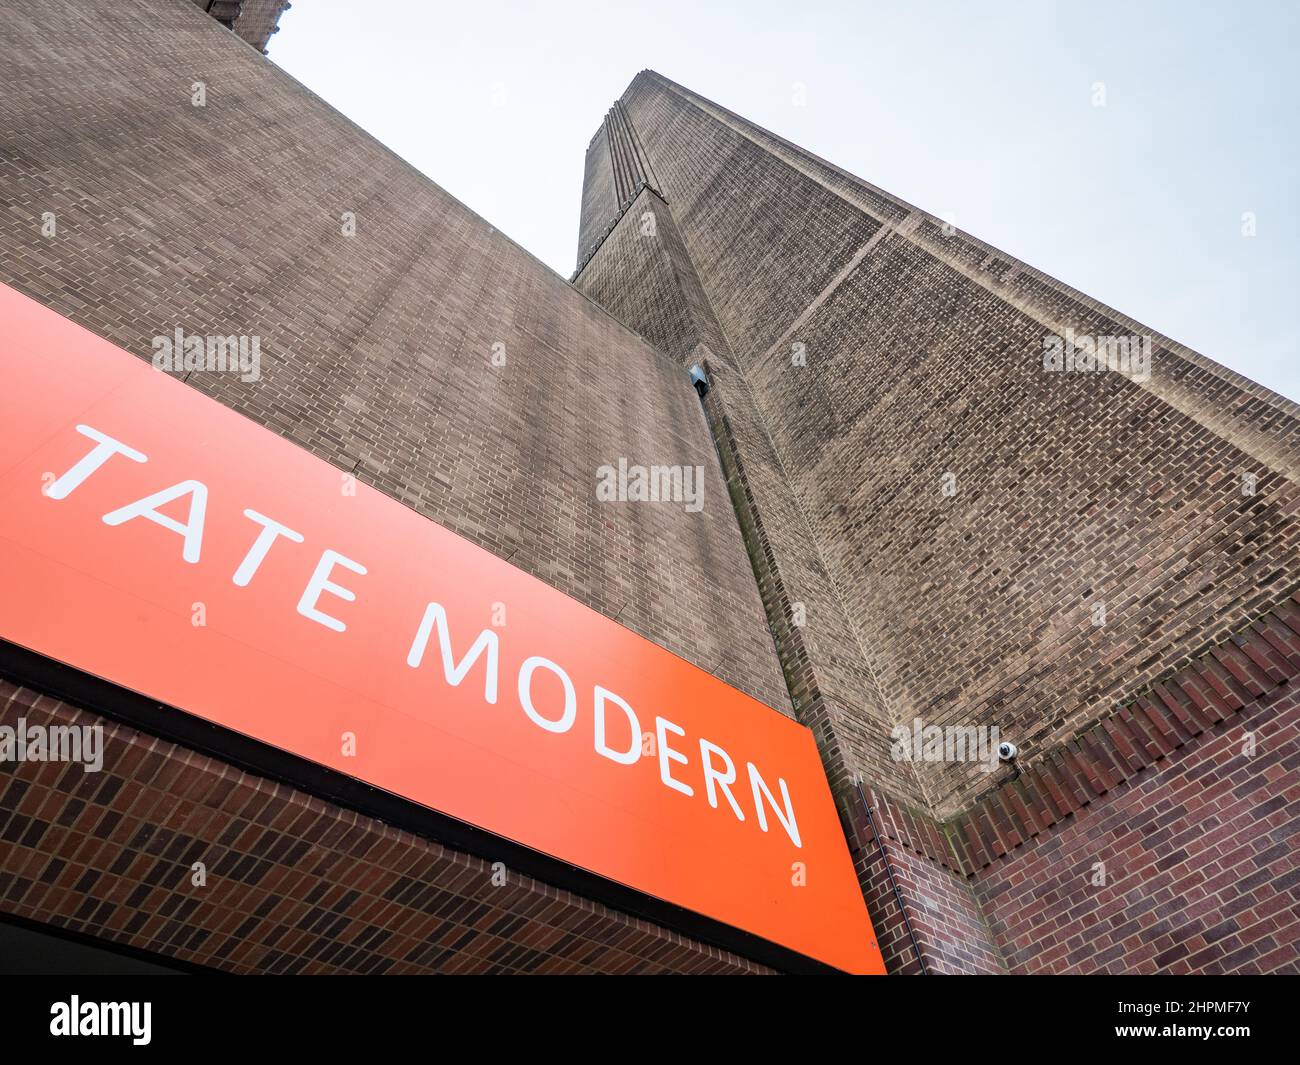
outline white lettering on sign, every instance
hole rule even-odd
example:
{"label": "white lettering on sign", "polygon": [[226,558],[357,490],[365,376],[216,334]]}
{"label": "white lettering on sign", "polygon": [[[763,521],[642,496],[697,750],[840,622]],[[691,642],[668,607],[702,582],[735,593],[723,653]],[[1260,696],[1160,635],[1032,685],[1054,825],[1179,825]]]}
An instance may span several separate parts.
{"label": "white lettering on sign", "polygon": [[[682,778],[687,771],[704,784],[704,799],[717,810],[722,797],[740,823],[748,819],[732,788],[739,778],[735,760],[723,747],[700,738],[698,772],[685,748],[686,729],[657,714],[654,731],[659,780],[663,786],[688,798],[696,797],[696,788]],[[202,482],[191,479],[164,487],[108,512],[102,520],[111,527],[127,526],[141,519],[181,536],[181,560],[194,565],[201,559],[209,492]],[[483,628],[456,662],[447,610],[437,602],[427,603],[405,657],[408,667],[420,669],[435,631],[445,683],[458,687],[481,662],[484,675],[484,704],[497,704],[501,656],[498,634]],[[536,727],[559,736],[573,730],[580,710],[574,682],[561,664],[535,654],[524,659],[518,671],[516,691],[520,710]],[[326,595],[346,604],[356,602],[359,592],[339,582],[342,569],[364,578],[368,567],[333,549],[323,549],[295,607],[298,615],[338,633],[347,633],[346,609],[326,603],[339,617],[321,607]],[[601,685],[594,686],[591,704],[594,754],[627,767],[640,762],[642,741],[639,714],[625,699]],[[117,455],[138,464],[147,463],[147,455],[88,425],[77,425],[76,431],[94,441],[94,447],[45,489],[47,499],[65,500]],[[777,777],[778,799],[754,762],[745,762],[757,828],[767,834],[769,808],[795,848],[803,847],[793,801],[785,778]],[[306,545],[308,536],[252,509],[242,509],[243,516],[261,527],[231,578],[236,587],[248,587],[278,540]],[[609,707],[614,706],[627,722],[627,745],[610,743]],[[188,499],[188,510],[183,521],[159,509]]]}

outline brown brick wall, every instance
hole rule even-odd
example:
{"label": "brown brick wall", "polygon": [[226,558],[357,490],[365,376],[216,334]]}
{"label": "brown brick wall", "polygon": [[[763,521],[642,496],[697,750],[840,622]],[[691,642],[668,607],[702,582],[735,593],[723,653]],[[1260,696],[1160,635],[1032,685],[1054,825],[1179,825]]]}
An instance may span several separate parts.
{"label": "brown brick wall", "polygon": [[726,352],[717,329],[712,329],[695,314],[685,298],[679,266],[691,267],[683,252],[678,252],[679,241],[669,208],[650,188],[644,188],[618,216],[617,223],[575,277],[575,285],[618,319],[626,323],[659,350],[689,368],[699,344],[704,344],[714,353]]}
{"label": "brown brick wall", "polygon": [[661,86],[653,76],[641,76],[625,94],[626,108],[656,169],[664,196],[671,204],[697,270],[737,356],[745,363],[768,347],[878,229],[880,223],[794,168],[782,166],[767,152]]}
{"label": "brown brick wall", "polygon": [[[811,536],[769,517],[768,537],[823,567],[854,625],[823,633],[824,655],[867,662],[893,721],[997,725],[1032,762],[1147,684],[1239,628],[1294,587],[1300,526],[1300,408],[960,232],[945,233],[936,220],[648,71],[624,93],[625,109],[652,163],[705,293],[744,377]],[[1146,383],[1115,373],[1047,373],[1042,369],[1043,336],[1071,327],[1081,333],[1152,336],[1155,367]],[[956,813],[990,786],[990,777],[970,765],[929,763],[921,768],[921,788],[940,817]],[[633,313],[623,293],[619,311],[634,328],[656,312]],[[871,757],[852,750],[853,768],[872,774]],[[807,366],[791,364],[795,343],[805,345]],[[945,474],[955,477],[956,496],[943,494]],[[1254,495],[1243,495],[1243,476],[1256,478]],[[1097,605],[1105,604],[1105,624],[1092,624]]]}
{"label": "brown brick wall", "polygon": [[[1291,922],[1295,790],[1274,756],[1201,768],[1198,755],[1243,709],[1283,701],[1300,668],[1297,604],[1297,410],[1295,405],[910,207],[647,71],[624,94],[625,110],[658,171],[671,223],[649,241],[624,214],[575,282],[674,358],[709,359],[714,388],[705,403],[800,720],[813,727],[844,818],[865,895],[891,972],[920,972],[913,934],[929,972],[1222,970],[1224,964],[1290,969],[1298,957]],[[1022,775],[931,763],[917,767],[888,758],[888,726],[919,716],[929,723],[995,724],[1022,747]],[[1042,337],[1071,325],[1079,332],[1151,334],[1156,357],[1152,379],[1042,371]],[[1135,862],[1121,897],[1080,896],[1075,859],[1080,840],[1114,841],[1125,861],[1151,849],[1153,863]],[[1218,880],[1221,836],[1186,813],[1232,785],[1267,802],[1233,810],[1236,877]],[[1243,916],[1216,955],[1199,917],[1227,908]],[[862,776],[881,832],[875,839],[852,781]],[[1138,787],[1161,816],[1150,818],[1123,798]],[[1215,901],[1180,906],[1183,887],[1199,900],[1203,882]],[[958,495],[943,497],[940,477],[956,472]],[[807,367],[791,361],[794,342],[806,345]],[[1108,607],[1104,626],[1091,624],[1097,602]],[[1243,474],[1257,478],[1254,494],[1242,493]]]}
{"label": "brown brick wall", "polygon": [[[262,379],[248,384],[229,374],[192,374],[189,384],[767,703],[788,710],[788,699],[751,571],[703,417],[683,372],[560,278],[188,3],[152,3],[146,20],[133,7],[101,2],[6,5],[5,61],[0,66],[0,182],[12,198],[0,218],[0,279],[144,358],[151,354],[150,337],[175,330],[261,337]],[[705,510],[691,514],[680,505],[600,504],[595,495],[597,468],[623,457],[632,463],[704,466]],[[191,106],[193,82],[206,82],[206,107]],[[57,217],[57,237],[40,235],[46,211]],[[342,236],[342,213],[356,214],[356,236]],[[505,366],[493,365],[494,344],[505,354]]]}
{"label": "brown brick wall", "polygon": [[242,0],[239,15],[233,26],[234,32],[258,50],[264,53],[268,51],[268,45],[271,37],[280,30],[279,22],[281,17],[292,5],[286,0]]}
{"label": "brown brick wall", "polygon": [[286,0],[190,0],[200,9],[259,51],[266,53],[269,40],[279,29],[279,19],[292,5]]}
{"label": "brown brick wall", "polygon": [[582,202],[579,226],[578,261],[582,260],[598,243],[621,206],[616,193],[608,140],[603,125],[593,139],[586,153]]}
{"label": "brown brick wall", "polygon": [[[262,337],[262,379],[196,374],[188,383],[768,703],[805,721],[816,734],[881,941],[896,972],[919,969],[885,868],[888,861],[929,971],[1293,971],[1297,963],[1295,663],[1300,409],[1158,334],[1153,379],[1043,373],[1039,360],[1046,331],[1147,332],[1139,325],[654,74],[639,76],[589,151],[579,250],[604,239],[573,288],[189,5],[101,3],[2,4],[7,31],[0,69],[0,183],[11,195],[0,218],[0,278],[140,356],[172,329]],[[127,774],[117,785],[4,772],[0,897],[6,909],[222,967],[285,971],[631,971],[640,965],[732,972],[755,967],[590,905],[531,883],[498,914],[458,870],[468,859],[204,759],[114,727]],[[1025,748],[1023,780],[889,761],[888,726],[912,719],[996,724]],[[595,503],[595,469],[616,459],[706,467],[706,510]],[[216,846],[229,892],[219,903],[159,887],[184,855]],[[343,901],[355,858],[388,874],[417,866],[432,895]],[[83,712],[6,687],[7,708],[80,720]],[[680,364],[705,359],[716,385],[701,413]],[[269,859],[293,838],[313,840],[312,866]],[[611,145],[619,146],[623,187],[654,177],[630,205],[620,199]],[[882,833],[872,837],[852,783],[861,775]],[[1099,890],[1085,879],[1097,853],[1119,879]],[[656,238],[640,235],[641,205],[656,212]],[[512,923],[541,906],[547,931]],[[1260,754],[1240,755],[1243,729],[1258,733]],[[790,344],[806,345],[808,366],[791,366]],[[341,235],[341,213],[356,212],[356,236]],[[39,232],[45,211],[59,220],[56,238]],[[205,82],[206,107],[190,105],[194,81]],[[953,499],[938,490],[944,472],[958,477]]]}
{"label": "brown brick wall", "polygon": [[[151,337],[174,331],[260,337],[261,379],[195,372],[187,383],[787,714],[791,706],[706,421],[683,369],[192,6],[181,2],[0,4],[7,29],[0,55],[0,179],[8,199],[0,218],[0,279],[143,358],[152,355]],[[111,723],[115,767],[95,780],[51,775],[50,767],[0,766],[0,909],[172,956],[237,971],[739,972],[761,967],[535,881],[515,877],[507,894],[485,882],[485,863]],[[598,504],[596,468],[618,461],[704,466],[705,510],[693,514],[680,505]],[[92,722],[100,719],[8,685],[6,719],[19,712]],[[184,859],[206,854],[214,888],[200,898],[187,892]],[[355,213],[356,235],[344,236],[342,213]],[[41,235],[45,212],[54,213],[57,235]],[[202,81],[207,106],[193,107],[194,83]]]}
{"label": "brown brick wall", "polygon": [[914,802],[922,802],[913,773],[889,761],[889,716],[874,673],[858,647],[842,638],[856,628],[817,553],[807,549],[816,542],[747,382],[736,361],[676,225],[673,208],[649,189],[642,191],[576,275],[575,284],[673,358],[705,366],[713,384],[705,405],[733,502],[742,527],[798,719],[815,731],[832,790],[839,794],[863,770],[874,779],[890,778],[895,792]]}

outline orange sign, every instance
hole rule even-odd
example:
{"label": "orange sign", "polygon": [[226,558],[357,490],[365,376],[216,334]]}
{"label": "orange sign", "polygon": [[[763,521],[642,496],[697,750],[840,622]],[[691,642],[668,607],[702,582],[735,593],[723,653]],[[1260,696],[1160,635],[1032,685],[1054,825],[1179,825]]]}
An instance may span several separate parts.
{"label": "orange sign", "polygon": [[811,732],[764,705],[20,294],[0,285],[0,636],[35,652],[642,892],[720,921],[846,971],[884,971]]}

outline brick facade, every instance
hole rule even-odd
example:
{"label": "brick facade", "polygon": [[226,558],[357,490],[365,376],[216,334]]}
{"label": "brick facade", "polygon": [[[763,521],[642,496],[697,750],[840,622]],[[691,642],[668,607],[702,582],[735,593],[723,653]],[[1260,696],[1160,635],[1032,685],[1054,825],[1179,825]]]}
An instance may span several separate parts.
{"label": "brick facade", "polygon": [[[0,724],[102,725],[105,730],[104,770],[91,774],[78,764],[0,762],[0,911],[225,972],[282,974],[552,974],[759,973],[765,968],[510,870],[494,872],[489,863],[402,830],[0,680]],[[195,862],[202,863],[205,883],[195,884]]]}
{"label": "brick facade", "polygon": [[[703,414],[683,369],[188,2],[6,4],[0,83],[1,280],[143,358],[152,357],[151,337],[175,330],[261,337],[261,376],[192,373],[188,384],[784,713],[792,713],[760,597]],[[349,938],[379,936],[364,924],[383,902],[350,903],[334,917],[316,911],[321,885],[282,869],[228,885],[219,900],[189,900],[170,851],[166,870],[113,870],[135,835],[96,839],[105,820],[129,815],[111,804],[59,803],[71,779],[40,789],[5,775],[0,817],[30,845],[0,846],[0,909],[224,968],[317,971],[499,969],[503,971],[734,970],[760,967],[660,928],[575,897],[555,910],[554,932],[537,932],[532,915],[553,910],[556,888],[536,883],[483,922],[474,914],[484,862],[406,833],[394,836],[339,809],[170,745],[165,777],[201,771],[202,780],[172,782],[132,815],[142,825],[177,803],[200,810],[193,821],[165,821],[186,856],[209,844],[228,856],[220,866],[261,861],[275,840],[223,841],[223,821],[269,789],[287,827],[295,807],[310,808],[295,833],[361,833],[348,847],[396,873],[416,870],[429,894],[410,893],[409,909],[443,914],[450,941],[487,929],[481,951],[468,938],[452,960],[402,944],[339,959],[318,931],[346,918]],[[704,467],[704,510],[598,503],[597,469],[622,457],[631,462]],[[241,782],[235,806],[203,804],[216,777]],[[55,849],[69,865],[50,885],[38,857]],[[408,931],[441,942],[443,925],[413,916]],[[262,916],[269,884],[287,895],[283,908]],[[505,913],[526,922],[490,932]],[[57,221],[56,236],[41,233],[47,212]],[[204,106],[193,105],[195,82],[204,83]]]}
{"label": "brick facade", "polygon": [[[623,95],[623,108],[644,145],[694,268],[811,530],[811,545],[853,620],[855,631],[831,626],[838,657],[863,659],[879,680],[891,722],[998,724],[1005,735],[1033,751],[1048,750],[1149,682],[1237,629],[1290,592],[1296,583],[1300,408],[962,233],[945,234],[938,221],[651,72],[644,72]],[[1042,369],[1043,337],[1069,329],[1097,335],[1141,334],[1153,338],[1153,368],[1147,382],[1116,373],[1047,373]],[[921,769],[929,802],[943,817],[956,812],[988,783],[984,775],[950,763]],[[649,299],[638,314],[610,302],[634,329],[652,311]],[[807,365],[791,365],[793,344],[803,344]],[[870,769],[871,755],[857,749],[856,768]],[[1104,626],[1091,623],[1097,604],[1107,607]],[[956,493],[943,495],[944,474],[953,474]],[[576,283],[592,292],[586,267]]]}
{"label": "brick facade", "polygon": [[[812,729],[887,963],[893,972],[1296,972],[1300,908],[1296,676],[1300,676],[1300,407],[648,70],[614,103],[587,150],[576,272],[568,283],[258,55],[285,5],[88,2],[6,6],[0,82],[0,279],[141,357],[172,330],[261,337],[261,377],[193,373],[187,383]],[[93,780],[77,766],[0,766],[0,911],[203,965],[239,972],[763,972],[760,964],[516,872],[502,889],[485,861],[119,722],[91,707],[0,678],[0,718],[106,724],[114,768]],[[1023,749],[1018,772],[894,759],[890,730],[912,722],[994,726]],[[704,467],[705,509],[597,504],[597,468],[616,461]],[[1151,375],[1044,371],[1044,339],[1067,331],[1151,337]],[[186,888],[193,860],[215,872],[218,890],[198,895]],[[684,371],[698,363],[713,383],[701,404]]]}
{"label": "brick facade", "polygon": [[1011,971],[1027,973],[1300,973],[1300,821],[1300,695],[1293,684],[1275,701],[1258,700],[1225,724],[1197,738],[1177,759],[1156,765],[1119,789],[1086,815],[1071,819],[1052,833],[1032,839],[976,876],[973,887]]}
{"label": "brick facade", "polygon": [[[152,357],[151,337],[175,330],[261,337],[262,379],[248,383],[231,374],[191,374],[190,385],[772,706],[790,710],[761,605],[705,423],[684,372],[550,270],[268,62],[185,4],[160,3],[147,21],[113,3],[21,7],[11,18],[0,116],[5,142],[0,181],[14,196],[0,219],[0,279],[143,358]],[[618,459],[705,467],[704,510],[603,504],[596,497],[597,469]],[[206,81],[206,106],[191,106],[193,81]],[[40,234],[45,211],[58,219],[57,237]],[[77,32],[95,7],[97,36]],[[344,212],[355,215],[356,235],[342,235]],[[65,115],[56,127],[38,116]]]}
{"label": "brick facade", "polygon": [[[1159,884],[1164,868],[1144,869],[1117,904],[1102,888],[1076,882],[1059,838],[1073,831],[1159,848],[1165,822],[1107,816],[1129,789],[1152,788],[1153,801],[1177,821],[1174,768],[1237,728],[1228,720],[1246,707],[1282,714],[1295,682],[1299,407],[648,70],[636,77],[618,104],[658,181],[609,221],[607,236],[581,254],[574,283],[677,360],[708,363],[714,387],[705,404],[799,718],[816,732],[885,955],[897,972],[926,972],[1081,971],[1170,969],[1189,956],[1216,972],[1195,913]],[[1242,844],[1267,857],[1266,867],[1238,866],[1249,888],[1235,905],[1269,972],[1295,965],[1293,850],[1283,840],[1297,815],[1275,748],[1236,769],[1266,786],[1265,815],[1236,814]],[[899,762],[890,755],[890,730],[918,718],[928,724],[992,725],[1022,748],[1019,777],[958,762]],[[1043,366],[1044,339],[1067,333],[1150,337],[1151,373],[1050,373]],[[583,229],[593,230],[619,176],[598,164],[608,123],[589,148]],[[1217,858],[1209,825],[1178,825],[1191,865]],[[861,780],[880,834],[872,830],[855,782]],[[1029,850],[1045,856],[1011,873]],[[1137,945],[1160,937],[1165,948],[1152,953]],[[1226,767],[1198,783],[1218,786]],[[1292,737],[1269,724],[1277,744]],[[1095,952],[1078,938],[1096,932]]]}
{"label": "brick facade", "polygon": [[263,54],[267,52],[270,38],[279,31],[279,19],[292,5],[286,0],[192,0],[198,7]]}

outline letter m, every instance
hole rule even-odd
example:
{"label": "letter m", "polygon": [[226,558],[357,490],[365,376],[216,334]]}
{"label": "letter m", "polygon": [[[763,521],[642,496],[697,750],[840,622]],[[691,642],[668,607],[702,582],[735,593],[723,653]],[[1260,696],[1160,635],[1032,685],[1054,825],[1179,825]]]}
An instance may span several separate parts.
{"label": "letter m", "polygon": [[489,629],[483,630],[458,664],[454,664],[445,608],[441,604],[430,602],[427,607],[407,657],[408,667],[417,668],[421,665],[432,631],[436,628],[445,676],[451,686],[458,686],[485,650],[487,655],[484,697],[489,704],[495,704],[497,699],[499,650],[499,642],[496,633]]}

